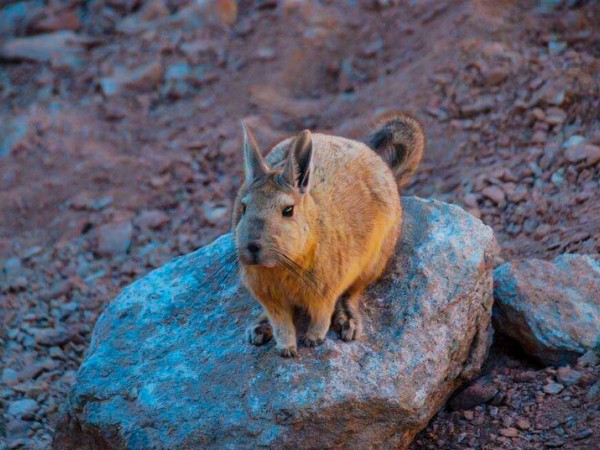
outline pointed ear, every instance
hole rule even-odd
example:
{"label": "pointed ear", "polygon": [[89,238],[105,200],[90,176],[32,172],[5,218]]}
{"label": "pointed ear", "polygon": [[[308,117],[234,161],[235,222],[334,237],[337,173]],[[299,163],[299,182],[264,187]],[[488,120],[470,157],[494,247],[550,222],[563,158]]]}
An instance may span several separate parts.
{"label": "pointed ear", "polygon": [[291,143],[288,152],[287,160],[284,168],[283,177],[287,183],[303,192],[308,192],[311,186],[313,167],[313,151],[312,136],[310,130],[303,130]]}
{"label": "pointed ear", "polygon": [[262,156],[252,132],[246,123],[242,121],[243,135],[244,167],[245,177],[246,182],[251,182],[257,178],[267,173],[269,169]]}

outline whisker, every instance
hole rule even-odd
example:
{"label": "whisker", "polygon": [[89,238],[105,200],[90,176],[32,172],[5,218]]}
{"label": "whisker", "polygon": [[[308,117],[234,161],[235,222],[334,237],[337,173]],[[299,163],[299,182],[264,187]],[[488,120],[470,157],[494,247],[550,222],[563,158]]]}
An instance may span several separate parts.
{"label": "whisker", "polygon": [[235,272],[238,267],[237,252],[235,249],[220,256],[217,260],[218,269],[212,274],[209,284],[210,290],[218,294],[226,287],[226,284],[231,275]]}
{"label": "whisker", "polygon": [[279,263],[283,266],[299,279],[308,289],[319,295],[324,295],[327,293],[328,289],[325,283],[320,280],[313,272],[306,270],[286,255],[276,250],[274,252],[276,255]]}

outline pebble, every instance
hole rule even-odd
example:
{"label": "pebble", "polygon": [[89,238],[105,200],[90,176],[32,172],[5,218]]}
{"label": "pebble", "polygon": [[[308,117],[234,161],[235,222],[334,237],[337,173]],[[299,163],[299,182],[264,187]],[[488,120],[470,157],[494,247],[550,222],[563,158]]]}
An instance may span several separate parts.
{"label": "pebble", "polygon": [[482,190],[482,194],[494,202],[499,205],[503,204],[505,202],[506,196],[503,190],[497,186],[490,186]]}
{"label": "pebble", "polygon": [[18,373],[14,370],[10,368],[7,367],[3,369],[2,374],[2,383],[7,386],[12,386],[18,383],[19,381],[18,377]]}
{"label": "pebble", "polygon": [[461,112],[464,117],[471,117],[490,110],[495,106],[495,99],[491,96],[484,96],[477,98],[474,102],[461,106]]}
{"label": "pebble", "polygon": [[590,144],[581,144],[577,145],[569,146],[565,152],[565,157],[568,162],[573,163],[577,163],[585,160],[587,165],[591,166],[597,164],[600,160],[600,147]]}
{"label": "pebble", "polygon": [[571,135],[567,140],[563,142],[562,147],[563,148],[569,148],[574,146],[579,145],[585,142],[585,137],[580,135]]}
{"label": "pebble", "polygon": [[559,125],[563,123],[567,118],[567,114],[564,110],[560,108],[553,107],[547,109],[545,113],[545,119],[544,117],[545,122],[551,125]]}
{"label": "pebble", "polygon": [[562,367],[557,370],[556,378],[559,383],[565,386],[571,386],[578,383],[582,376],[582,374],[576,370],[573,369],[567,366],[568,367]]}
{"label": "pebble", "polygon": [[500,432],[503,436],[513,438],[513,437],[517,437],[519,434],[518,430],[517,429],[512,427],[507,427],[509,428],[504,428],[500,430]]}
{"label": "pebble", "polygon": [[464,410],[471,409],[480,404],[485,403],[493,399],[498,392],[498,388],[492,383],[484,379],[481,379],[476,381],[476,382],[457,394],[449,403],[452,410]]}
{"label": "pebble", "polygon": [[4,260],[4,272],[7,278],[11,278],[19,276],[23,273],[23,266],[20,258],[16,257],[12,257]]}
{"label": "pebble", "polygon": [[600,362],[600,358],[597,353],[591,350],[587,350],[582,356],[577,359],[577,365],[581,367],[592,367],[598,365]]}
{"label": "pebble", "polygon": [[96,232],[96,252],[101,256],[114,256],[126,254],[131,244],[133,233],[133,227],[130,220],[120,220],[100,226]]}
{"label": "pebble", "polygon": [[158,210],[148,210],[141,212],[137,219],[137,224],[141,227],[147,229],[156,230],[161,228],[169,222],[170,220],[168,215],[162,211]]}
{"label": "pebble", "polygon": [[543,391],[548,394],[555,395],[561,392],[564,388],[565,387],[561,384],[553,382],[549,382],[549,383],[543,386]]}
{"label": "pebble", "polygon": [[592,429],[588,428],[584,428],[586,429],[581,430],[578,432],[573,436],[575,440],[582,440],[587,438],[593,435],[593,433]]}
{"label": "pebble", "polygon": [[531,425],[529,421],[525,419],[522,418],[518,418],[515,423],[516,427],[521,430],[529,430],[531,427]]}
{"label": "pebble", "polygon": [[33,418],[34,414],[39,408],[39,407],[36,401],[31,399],[23,399],[8,403],[7,414],[13,417],[20,419],[29,419]]}
{"label": "pebble", "polygon": [[69,334],[65,328],[60,327],[56,328],[30,328],[26,330],[34,337],[36,343],[42,345],[51,347],[53,346],[62,345],[66,343],[70,340]]}

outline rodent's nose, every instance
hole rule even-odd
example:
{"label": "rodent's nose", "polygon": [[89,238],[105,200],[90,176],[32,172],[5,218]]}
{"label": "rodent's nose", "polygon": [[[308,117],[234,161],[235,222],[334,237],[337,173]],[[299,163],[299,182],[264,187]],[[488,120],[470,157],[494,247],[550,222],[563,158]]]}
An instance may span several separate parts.
{"label": "rodent's nose", "polygon": [[247,246],[247,248],[254,258],[256,258],[261,249],[261,247],[259,243],[257,242],[250,242]]}

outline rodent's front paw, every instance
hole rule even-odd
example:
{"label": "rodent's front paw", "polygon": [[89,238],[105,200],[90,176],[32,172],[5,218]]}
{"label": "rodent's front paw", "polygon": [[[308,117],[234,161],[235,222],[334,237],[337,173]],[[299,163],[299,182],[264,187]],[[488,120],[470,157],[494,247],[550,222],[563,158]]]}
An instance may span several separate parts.
{"label": "rodent's front paw", "polygon": [[296,346],[294,345],[290,345],[292,346],[282,347],[278,347],[279,352],[281,356],[285,358],[298,357],[298,351]]}
{"label": "rodent's front paw", "polygon": [[258,346],[262,345],[266,343],[272,339],[273,333],[271,325],[267,322],[264,321],[257,324],[255,324],[249,327],[246,332],[248,341],[250,344]]}
{"label": "rodent's front paw", "polygon": [[303,336],[305,337],[302,340],[303,344],[308,347],[316,347],[321,345],[324,341],[325,340],[318,337]]}

